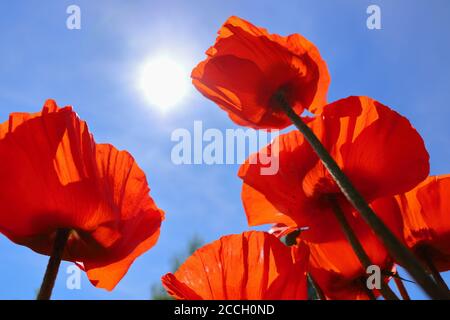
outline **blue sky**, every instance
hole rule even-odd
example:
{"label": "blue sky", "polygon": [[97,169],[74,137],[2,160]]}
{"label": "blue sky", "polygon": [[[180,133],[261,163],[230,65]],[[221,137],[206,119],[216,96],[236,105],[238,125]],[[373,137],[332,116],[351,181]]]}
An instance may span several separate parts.
{"label": "blue sky", "polygon": [[[59,105],[73,105],[81,118],[86,120],[97,141],[113,143],[118,148],[130,151],[147,174],[153,198],[166,213],[160,240],[156,247],[137,260],[121,283],[111,293],[92,287],[83,273],[82,290],[67,290],[65,286],[67,263],[63,264],[54,292],[55,299],[146,299],[150,297],[150,286],[169,270],[172,255],[184,251],[188,238],[199,234],[207,243],[226,234],[244,231],[247,227],[240,199],[241,182],[236,176],[238,165],[173,165],[169,154],[174,144],[170,139],[171,132],[178,127],[192,130],[194,120],[202,120],[205,128],[235,128],[225,113],[192,89],[175,111],[163,115],[151,108],[136,89],[136,69],[148,57],[166,54],[190,69],[204,57],[204,52],[213,42],[218,28],[231,15],[238,15],[279,34],[301,33],[317,45],[328,64],[332,79],[329,95],[331,101],[351,95],[369,95],[408,117],[424,138],[431,157],[431,174],[450,173],[450,116],[449,103],[450,45],[448,41],[450,26],[450,4],[447,0],[415,1],[348,0],[224,1],[201,0],[187,1],[49,0],[44,2],[19,0],[0,3],[0,121],[5,121],[9,113],[15,111],[38,111],[47,98],[55,98]],[[39,286],[48,259],[0,237],[0,298],[31,299]],[[66,8],[73,3],[80,6],[82,14],[82,30],[66,29]],[[367,30],[366,24],[368,4],[379,4],[382,15],[382,30]],[[425,297],[412,285],[408,285],[415,298]]]}

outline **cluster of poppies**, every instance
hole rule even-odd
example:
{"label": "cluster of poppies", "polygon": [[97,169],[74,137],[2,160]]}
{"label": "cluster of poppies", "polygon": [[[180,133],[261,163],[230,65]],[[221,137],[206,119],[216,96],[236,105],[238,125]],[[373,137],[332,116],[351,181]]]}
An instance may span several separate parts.
{"label": "cluster of poppies", "polygon": [[[298,33],[283,38],[237,17],[230,17],[222,26],[215,44],[206,52],[207,58],[192,71],[193,84],[205,96],[227,112],[233,123],[257,129],[284,129],[297,120],[305,123],[375,214],[395,237],[419,258],[427,274],[434,274],[434,283],[442,289],[439,298],[447,298],[448,289],[438,272],[450,270],[450,176],[429,177],[429,157],[422,138],[405,117],[369,97],[353,96],[328,104],[326,98],[330,78],[326,65],[315,46]],[[326,299],[373,299],[381,295],[388,299],[398,299],[386,284],[394,278],[405,300],[408,296],[396,270],[396,264],[400,264],[344,194],[341,186],[311,143],[301,132],[295,130],[278,136],[272,143],[249,158],[240,168],[239,175],[243,182],[242,199],[249,226],[272,224],[273,228],[268,232],[252,231],[237,235],[226,236],[198,250],[175,273],[163,276],[163,284],[171,295],[178,299],[306,299],[308,282],[315,288],[319,297]],[[279,157],[279,170],[273,175],[261,175],[263,165],[256,160],[267,154]],[[377,266],[381,271],[383,288],[370,288],[367,284],[367,266]],[[301,118],[306,109],[314,115]]]}
{"label": "cluster of poppies", "polygon": [[[388,299],[398,298],[387,285],[393,278],[404,298],[409,298],[396,270],[397,265],[409,265],[409,256],[391,248],[399,245],[416,258],[428,279],[419,278],[421,270],[411,269],[430,296],[447,298],[448,290],[439,273],[450,269],[450,175],[429,177],[429,157],[422,138],[405,117],[371,98],[354,96],[328,104],[326,97],[330,79],[327,67],[315,45],[297,33],[283,38],[237,17],[230,17],[222,27],[215,44],[207,51],[207,58],[192,71],[193,84],[206,97],[224,109],[235,124],[263,130],[283,129],[295,123],[298,128],[304,125],[309,133],[295,130],[279,136],[270,144],[249,158],[240,168],[239,175],[243,182],[242,199],[249,226],[274,225],[268,232],[252,231],[226,236],[197,250],[176,272],[165,275],[162,281],[169,294],[177,299],[307,299],[309,284],[322,299],[374,299],[381,295]],[[42,296],[49,298],[56,275],[54,269],[61,259],[74,262],[86,273],[93,285],[111,291],[126,273],[133,261],[157,243],[164,214],[150,196],[146,177],[131,155],[108,144],[97,144],[85,124],[70,107],[60,108],[50,99],[39,113],[13,113],[8,120],[0,125],[0,232],[14,242],[51,257],[41,290]],[[270,175],[261,174],[263,165],[253,160],[268,154],[278,157],[280,170]],[[379,266],[382,275],[381,288],[368,288],[368,265]],[[352,194],[324,159],[324,151],[359,194]],[[384,231],[374,226],[382,224],[398,242],[387,241],[381,235]],[[376,215],[376,223],[362,215],[364,206]],[[306,109],[313,116],[303,116]]]}

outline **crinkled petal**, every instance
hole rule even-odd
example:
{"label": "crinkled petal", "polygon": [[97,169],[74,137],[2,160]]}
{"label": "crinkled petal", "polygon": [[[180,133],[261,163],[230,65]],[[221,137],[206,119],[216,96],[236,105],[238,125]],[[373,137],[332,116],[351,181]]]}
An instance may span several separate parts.
{"label": "crinkled petal", "polygon": [[306,299],[306,269],[307,257],[301,261],[294,262],[290,248],[283,245],[275,236],[262,232],[252,231],[237,235],[226,236],[196,251],[178,270],[175,274],[167,274],[162,279],[163,285],[171,295],[178,299],[237,300]]}

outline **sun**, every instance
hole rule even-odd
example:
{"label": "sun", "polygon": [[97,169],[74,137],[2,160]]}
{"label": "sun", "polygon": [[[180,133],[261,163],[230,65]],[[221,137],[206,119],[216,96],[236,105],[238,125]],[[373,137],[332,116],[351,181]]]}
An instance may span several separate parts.
{"label": "sun", "polygon": [[185,97],[190,87],[190,81],[189,72],[179,63],[176,60],[166,56],[159,56],[157,57],[153,57],[144,62],[140,68],[139,75],[139,88],[147,102],[153,107],[164,113],[174,109]]}

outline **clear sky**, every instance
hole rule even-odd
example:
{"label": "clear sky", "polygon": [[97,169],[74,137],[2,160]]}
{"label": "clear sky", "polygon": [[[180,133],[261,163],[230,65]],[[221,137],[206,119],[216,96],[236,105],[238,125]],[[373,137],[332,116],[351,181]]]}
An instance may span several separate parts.
{"label": "clear sky", "polygon": [[[225,234],[242,232],[248,228],[240,199],[241,183],[236,174],[239,165],[174,165],[169,155],[174,143],[170,139],[172,131],[178,128],[192,130],[194,120],[203,120],[204,128],[235,128],[224,112],[192,89],[174,111],[163,114],[151,108],[136,87],[138,69],[148,57],[165,55],[177,61],[189,70],[204,57],[204,52],[214,41],[218,28],[231,15],[237,15],[280,34],[301,33],[317,45],[328,64],[332,79],[329,95],[331,101],[351,95],[368,95],[393,108],[408,118],[423,136],[430,154],[432,174],[450,173],[450,92],[449,88],[450,58],[450,2],[446,0],[370,0],[291,0],[275,1],[257,0],[135,1],[103,0],[64,0],[32,1],[19,0],[0,3],[0,122],[6,121],[9,113],[16,111],[39,111],[47,98],[56,99],[59,105],[73,105],[82,119],[86,120],[97,142],[108,142],[131,152],[147,175],[153,198],[166,213],[160,240],[156,247],[137,260],[117,288],[111,293],[92,287],[83,273],[81,290],[66,290],[66,269],[68,264],[64,263],[54,291],[54,299],[149,299],[151,286],[169,269],[172,256],[184,251],[187,241],[194,235],[200,235],[207,243]],[[40,284],[48,258],[16,245],[0,235],[0,298],[33,299]],[[72,4],[79,5],[82,13],[82,30],[67,30],[66,25],[66,8]],[[381,6],[382,30],[368,30],[366,26],[366,9],[371,3]],[[425,297],[412,285],[408,285],[415,298]]]}

